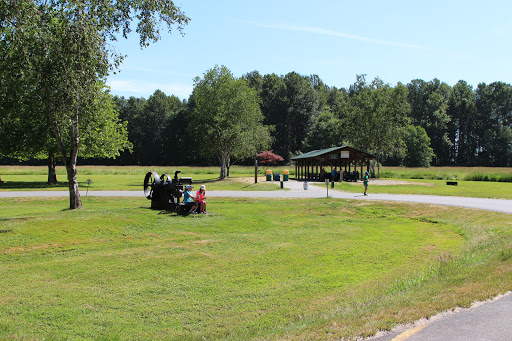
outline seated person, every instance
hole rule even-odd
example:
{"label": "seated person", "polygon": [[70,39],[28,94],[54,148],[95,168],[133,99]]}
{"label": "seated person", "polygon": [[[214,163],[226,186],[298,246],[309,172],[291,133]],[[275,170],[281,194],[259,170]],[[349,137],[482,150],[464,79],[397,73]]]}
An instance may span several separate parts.
{"label": "seated person", "polygon": [[199,206],[199,212],[203,214],[206,214],[206,199],[205,186],[203,185],[201,185],[200,189],[196,192],[196,196],[195,200],[196,202]]}
{"label": "seated person", "polygon": [[198,204],[195,201],[196,197],[192,196],[191,189],[194,187],[190,185],[186,185],[185,188],[184,196],[184,200],[185,208],[189,210],[188,213],[197,213]]}

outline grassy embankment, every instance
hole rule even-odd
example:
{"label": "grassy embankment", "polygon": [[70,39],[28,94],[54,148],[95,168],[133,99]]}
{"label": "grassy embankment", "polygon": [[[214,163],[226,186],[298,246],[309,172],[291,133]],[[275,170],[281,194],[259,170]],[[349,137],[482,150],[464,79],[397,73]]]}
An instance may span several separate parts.
{"label": "grassy embankment", "polygon": [[182,217],[148,209],[145,198],[88,198],[84,209],[69,211],[66,198],[0,199],[0,338],[22,340],[94,339],[99,340],[201,339],[254,340],[268,339],[321,340],[365,335],[458,306],[467,306],[474,301],[488,298],[512,289],[512,229],[510,215],[474,210],[406,204],[387,204],[326,199],[273,200],[240,199],[236,202],[226,199],[210,199],[210,215]]}

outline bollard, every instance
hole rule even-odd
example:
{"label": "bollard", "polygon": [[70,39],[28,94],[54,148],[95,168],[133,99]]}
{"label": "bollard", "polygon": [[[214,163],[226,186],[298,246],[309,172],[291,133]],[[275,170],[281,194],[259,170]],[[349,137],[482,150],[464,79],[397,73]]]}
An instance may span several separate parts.
{"label": "bollard", "polygon": [[266,170],[266,181],[271,181],[272,179],[272,170]]}
{"label": "bollard", "polygon": [[281,180],[280,183],[280,188],[283,189],[283,180]]}
{"label": "bollard", "polygon": [[289,170],[285,169],[283,172],[283,181],[289,181]]}
{"label": "bollard", "polygon": [[335,183],[333,180],[331,183],[331,188],[334,188]]}

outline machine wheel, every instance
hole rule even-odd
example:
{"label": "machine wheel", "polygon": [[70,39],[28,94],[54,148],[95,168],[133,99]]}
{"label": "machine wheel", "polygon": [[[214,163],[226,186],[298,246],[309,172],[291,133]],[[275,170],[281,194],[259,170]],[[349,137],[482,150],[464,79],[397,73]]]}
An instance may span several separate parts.
{"label": "machine wheel", "polygon": [[160,178],[162,182],[163,183],[165,184],[167,182],[172,182],[172,179],[169,174],[163,174]]}
{"label": "machine wheel", "polygon": [[155,172],[148,172],[145,177],[144,182],[144,194],[147,199],[152,199],[153,197],[153,193],[154,187],[160,184],[161,180],[157,173]]}

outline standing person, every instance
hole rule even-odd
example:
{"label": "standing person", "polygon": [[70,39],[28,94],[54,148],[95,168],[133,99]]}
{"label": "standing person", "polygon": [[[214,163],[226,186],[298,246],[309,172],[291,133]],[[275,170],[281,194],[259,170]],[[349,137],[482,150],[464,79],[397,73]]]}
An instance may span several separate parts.
{"label": "standing person", "polygon": [[192,196],[191,189],[194,187],[190,185],[186,185],[185,188],[184,196],[184,200],[185,208],[189,210],[188,214],[189,213],[197,213],[198,204],[195,201],[196,197]]}
{"label": "standing person", "polygon": [[367,196],[368,183],[369,179],[369,172],[366,172],[363,178],[363,184],[365,189],[364,191],[364,195]]}
{"label": "standing person", "polygon": [[196,192],[196,196],[195,200],[196,202],[199,206],[199,212],[203,214],[206,214],[206,201],[205,185],[201,185],[200,189]]}

